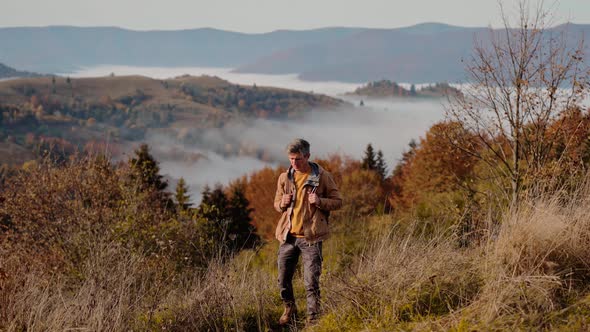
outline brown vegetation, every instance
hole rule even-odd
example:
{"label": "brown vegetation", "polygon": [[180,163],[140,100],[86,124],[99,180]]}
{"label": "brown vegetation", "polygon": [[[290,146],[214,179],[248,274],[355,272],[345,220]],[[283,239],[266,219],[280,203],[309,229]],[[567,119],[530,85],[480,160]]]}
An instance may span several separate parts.
{"label": "brown vegetation", "polygon": [[[42,164],[11,176],[2,191],[0,203],[2,226],[0,270],[0,327],[6,331],[83,329],[96,330],[264,330],[275,327],[281,308],[276,286],[276,242],[223,259],[209,241],[215,238],[202,232],[201,220],[183,212],[178,218],[154,204],[154,196],[127,181],[130,169],[111,165],[101,158],[68,163],[61,166]],[[333,236],[325,245],[325,270],[322,277],[324,314],[315,330],[478,330],[490,327],[501,329],[578,329],[587,326],[589,269],[585,261],[589,254],[590,220],[585,212],[589,205],[590,186],[579,184],[575,190],[524,201],[522,206],[503,215],[501,223],[480,223],[477,241],[463,247],[457,224],[427,230],[419,218],[399,220],[394,216],[349,207],[355,204],[374,207],[376,203],[359,200],[366,189],[355,180],[368,184],[369,171],[357,168],[360,162],[334,156],[322,163],[332,170],[347,195],[347,212],[331,216]],[[274,192],[276,170],[266,169],[235,186],[254,184],[264,187],[263,181],[273,182],[270,191]],[[254,191],[256,204],[266,211],[273,211],[263,191]],[[296,278],[296,292],[304,293],[301,278]]]}

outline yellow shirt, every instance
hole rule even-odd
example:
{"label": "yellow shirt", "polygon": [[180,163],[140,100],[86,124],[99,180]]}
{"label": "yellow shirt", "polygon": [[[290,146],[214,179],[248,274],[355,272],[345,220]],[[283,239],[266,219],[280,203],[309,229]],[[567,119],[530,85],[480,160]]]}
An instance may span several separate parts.
{"label": "yellow shirt", "polygon": [[296,200],[295,200],[292,214],[291,219],[292,224],[291,228],[290,233],[296,237],[304,237],[303,222],[303,217],[304,191],[304,185],[308,177],[309,173],[305,173],[298,171],[294,172],[296,193]]}

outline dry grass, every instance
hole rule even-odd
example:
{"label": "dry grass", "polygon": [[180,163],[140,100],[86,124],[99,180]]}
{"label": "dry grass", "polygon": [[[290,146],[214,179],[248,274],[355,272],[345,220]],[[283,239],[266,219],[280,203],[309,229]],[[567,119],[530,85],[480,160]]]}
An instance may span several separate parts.
{"label": "dry grass", "polygon": [[143,257],[129,253],[114,243],[97,243],[80,272],[80,279],[77,283],[60,274],[44,274],[36,271],[20,275],[14,282],[4,303],[8,303],[6,317],[10,318],[5,327],[7,331],[34,331],[38,330],[53,331],[62,331],[70,329],[86,331],[120,331],[132,326],[135,313],[145,305],[146,295],[152,292],[155,285],[148,284],[155,277],[143,269]]}
{"label": "dry grass", "polygon": [[587,258],[590,254],[590,217],[587,213],[590,203],[590,192],[586,185],[576,193],[565,198],[556,195],[523,204],[519,210],[506,217],[496,238],[490,240],[484,248],[485,260],[482,265],[482,271],[486,281],[477,305],[479,317],[485,321],[490,321],[498,317],[523,317],[547,326],[552,325],[542,317],[553,311],[562,309],[587,292],[590,279],[590,269]]}

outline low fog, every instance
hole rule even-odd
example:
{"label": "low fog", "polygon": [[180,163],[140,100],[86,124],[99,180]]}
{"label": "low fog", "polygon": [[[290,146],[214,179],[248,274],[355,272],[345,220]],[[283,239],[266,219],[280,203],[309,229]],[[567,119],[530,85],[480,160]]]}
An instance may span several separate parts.
{"label": "low fog", "polygon": [[[191,128],[191,124],[187,124],[185,130],[191,130],[197,137],[188,145],[175,137],[165,136],[159,133],[148,133],[146,140],[160,164],[161,172],[166,175],[172,191],[178,179],[183,176],[189,186],[193,202],[198,203],[204,186],[226,185],[233,180],[267,166],[289,165],[283,148],[294,138],[302,137],[311,142],[311,160],[337,153],[360,159],[369,142],[376,150],[382,150],[390,173],[412,139],[418,140],[433,123],[442,119],[444,115],[442,100],[374,99],[363,99],[364,106],[359,106],[361,98],[342,95],[347,92],[353,91],[360,85],[337,82],[308,82],[299,80],[296,75],[268,75],[232,73],[230,69],[218,68],[152,68],[117,66],[102,66],[68,74],[72,77],[83,77],[104,76],[114,73],[118,75],[142,75],[155,78],[169,78],[185,74],[196,75],[214,75],[238,84],[256,84],[260,86],[272,86],[325,94],[346,100],[354,106],[333,110],[314,110],[297,120],[282,121],[259,119],[244,123],[228,125],[221,129],[199,130]],[[228,154],[228,146],[233,149]],[[255,151],[245,151],[250,147]]]}
{"label": "low fog", "polygon": [[[443,107],[440,102],[428,101],[407,102],[390,99],[375,101],[365,101],[365,105],[332,110],[314,110],[299,120],[282,121],[259,119],[246,123],[231,125],[218,129],[211,129],[200,133],[196,144],[187,145],[159,135],[148,136],[148,144],[153,147],[163,172],[172,178],[170,182],[175,184],[175,180],[183,176],[190,186],[193,201],[198,202],[200,194],[205,185],[226,184],[236,178],[268,166],[274,167],[280,165],[287,167],[288,163],[284,148],[295,137],[302,137],[311,142],[311,159],[326,157],[331,154],[338,153],[357,159],[361,159],[367,146],[370,142],[376,150],[382,150],[390,172],[398,161],[412,139],[419,139],[433,123],[443,118]],[[251,147],[256,150],[252,156],[226,155],[223,148],[229,146]],[[196,155],[200,157],[182,161],[167,160],[165,151],[183,151],[185,155]]]}

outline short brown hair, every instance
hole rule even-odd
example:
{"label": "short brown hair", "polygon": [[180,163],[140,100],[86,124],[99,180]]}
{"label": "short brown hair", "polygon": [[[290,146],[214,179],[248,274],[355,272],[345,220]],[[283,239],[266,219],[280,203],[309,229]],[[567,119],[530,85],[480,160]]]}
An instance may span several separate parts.
{"label": "short brown hair", "polygon": [[304,155],[306,155],[310,153],[310,143],[304,139],[302,138],[296,138],[298,139],[294,139],[291,143],[290,142],[286,149],[288,153],[300,153]]}

